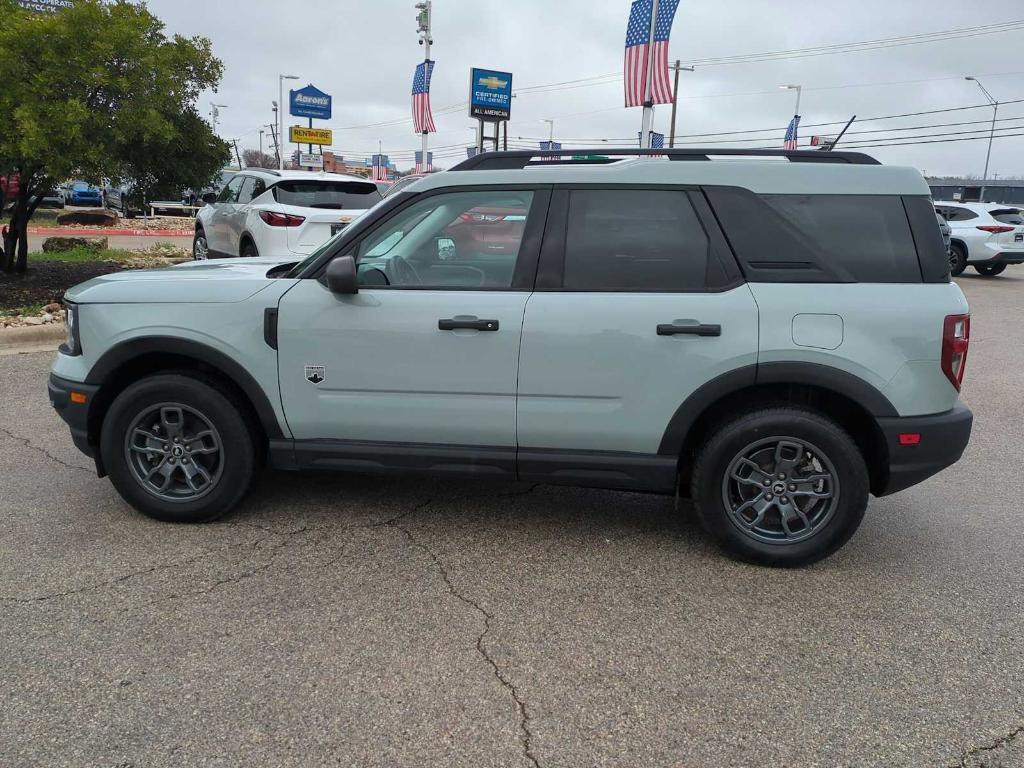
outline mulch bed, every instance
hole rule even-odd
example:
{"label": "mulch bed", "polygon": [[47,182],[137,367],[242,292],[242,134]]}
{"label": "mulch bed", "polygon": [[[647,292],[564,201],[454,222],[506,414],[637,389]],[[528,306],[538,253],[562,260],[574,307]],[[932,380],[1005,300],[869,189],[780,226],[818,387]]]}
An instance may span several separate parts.
{"label": "mulch bed", "polygon": [[100,261],[76,263],[44,260],[35,255],[30,257],[27,271],[23,274],[8,274],[0,271],[0,310],[26,306],[34,304],[47,304],[60,301],[68,288],[97,276],[122,271],[125,267],[117,263]]}

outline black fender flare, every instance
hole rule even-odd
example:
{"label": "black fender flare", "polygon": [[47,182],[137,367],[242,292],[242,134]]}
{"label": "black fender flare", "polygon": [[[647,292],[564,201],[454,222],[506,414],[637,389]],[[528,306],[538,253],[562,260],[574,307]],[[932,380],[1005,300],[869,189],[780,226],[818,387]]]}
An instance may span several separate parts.
{"label": "black fender flare", "polygon": [[694,423],[711,406],[722,398],[742,390],[763,384],[788,384],[812,386],[837,393],[856,403],[875,418],[895,417],[899,415],[894,406],[877,388],[855,375],[831,366],[808,362],[772,362],[746,366],[729,371],[707,382],[696,390],[679,405],[665,429],[658,451],[659,455],[677,455]]}
{"label": "black fender flare", "polygon": [[234,382],[243,392],[252,404],[268,439],[279,439],[285,437],[267,394],[260,385],[242,365],[224,353],[204,344],[192,340],[166,336],[150,336],[125,341],[107,350],[96,362],[86,376],[85,383],[100,386],[121,366],[143,355],[161,353],[191,358],[218,370]]}

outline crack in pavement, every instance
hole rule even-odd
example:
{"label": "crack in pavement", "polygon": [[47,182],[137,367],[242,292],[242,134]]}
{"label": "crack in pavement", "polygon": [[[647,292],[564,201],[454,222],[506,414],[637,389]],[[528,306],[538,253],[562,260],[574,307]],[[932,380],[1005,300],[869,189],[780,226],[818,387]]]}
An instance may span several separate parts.
{"label": "crack in pavement", "polygon": [[[408,528],[400,524],[401,520],[406,519],[427,506],[432,501],[428,499],[407,512],[379,524],[384,527],[391,527],[403,533],[411,544],[427,554],[431,558],[445,585],[449,594],[478,612],[484,618],[484,628],[477,638],[475,648],[492,669],[495,677],[510,693],[518,710],[522,745],[524,757],[536,768],[540,768],[540,762],[531,749],[533,735],[530,729],[530,717],[525,702],[514,684],[504,673],[484,645],[484,639],[490,631],[493,615],[476,601],[460,592],[453,583],[447,569],[439,557],[430,547],[418,540]],[[530,488],[526,493],[534,489]]]}
{"label": "crack in pavement", "polygon": [[258,543],[268,540],[273,536],[289,536],[293,533],[306,532],[306,527],[293,532],[275,533],[256,539],[252,542],[242,542],[203,552],[185,559],[157,565],[148,568],[130,572],[105,581],[92,583],[73,589],[28,597],[0,596],[0,602],[24,604],[42,603],[52,600],[105,589],[128,581],[135,578],[148,575],[163,570],[169,570],[186,566],[205,560],[212,556],[227,552],[250,544],[255,548]]}
{"label": "crack in pavement", "polygon": [[89,473],[90,475],[95,476],[94,471],[88,468],[68,463],[50,453],[47,449],[35,445],[28,439],[15,434],[6,429],[0,427],[0,433],[17,442],[21,443],[26,447],[43,455],[55,462],[67,468]]}
{"label": "crack in pavement", "polygon": [[949,767],[951,768],[967,768],[969,760],[974,757],[986,752],[991,752],[1009,744],[1018,736],[1024,733],[1024,723],[1004,735],[999,737],[989,744],[985,745],[972,747],[962,753],[962,756],[959,762]]}

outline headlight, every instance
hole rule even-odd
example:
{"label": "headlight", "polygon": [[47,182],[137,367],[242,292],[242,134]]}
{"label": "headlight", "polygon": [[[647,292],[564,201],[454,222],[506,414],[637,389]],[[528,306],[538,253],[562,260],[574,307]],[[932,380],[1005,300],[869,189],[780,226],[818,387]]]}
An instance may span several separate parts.
{"label": "headlight", "polygon": [[82,351],[81,346],[79,324],[79,305],[65,301],[66,316],[67,336],[65,343],[61,347],[60,351],[64,354],[74,356],[80,355]]}

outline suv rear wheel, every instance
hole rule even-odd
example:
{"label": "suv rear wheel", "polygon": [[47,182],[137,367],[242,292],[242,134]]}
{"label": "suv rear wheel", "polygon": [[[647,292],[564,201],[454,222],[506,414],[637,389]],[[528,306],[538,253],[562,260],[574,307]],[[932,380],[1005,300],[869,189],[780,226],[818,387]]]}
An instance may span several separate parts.
{"label": "suv rear wheel", "polygon": [[964,271],[967,265],[967,253],[965,247],[957,242],[951,244],[949,254],[950,270],[951,276],[958,276]]}
{"label": "suv rear wheel", "polygon": [[869,483],[867,468],[856,444],[838,424],[814,411],[784,407],[775,407],[745,414],[722,425],[700,450],[693,472],[691,493],[703,526],[730,554],[747,561],[780,566],[800,566],[818,561],[841,547],[857,530],[866,508]]}
{"label": "suv rear wheel", "polygon": [[126,501],[147,516],[167,522],[205,522],[225,514],[244,496],[255,478],[257,459],[254,431],[246,418],[219,389],[204,381],[181,374],[161,374],[144,379],[128,387],[114,400],[104,420],[100,443],[103,462],[115,487]]}
{"label": "suv rear wheel", "polygon": [[1006,263],[999,263],[1001,264],[981,265],[975,265],[974,267],[977,272],[983,276],[992,277],[999,275],[1006,269]]}

